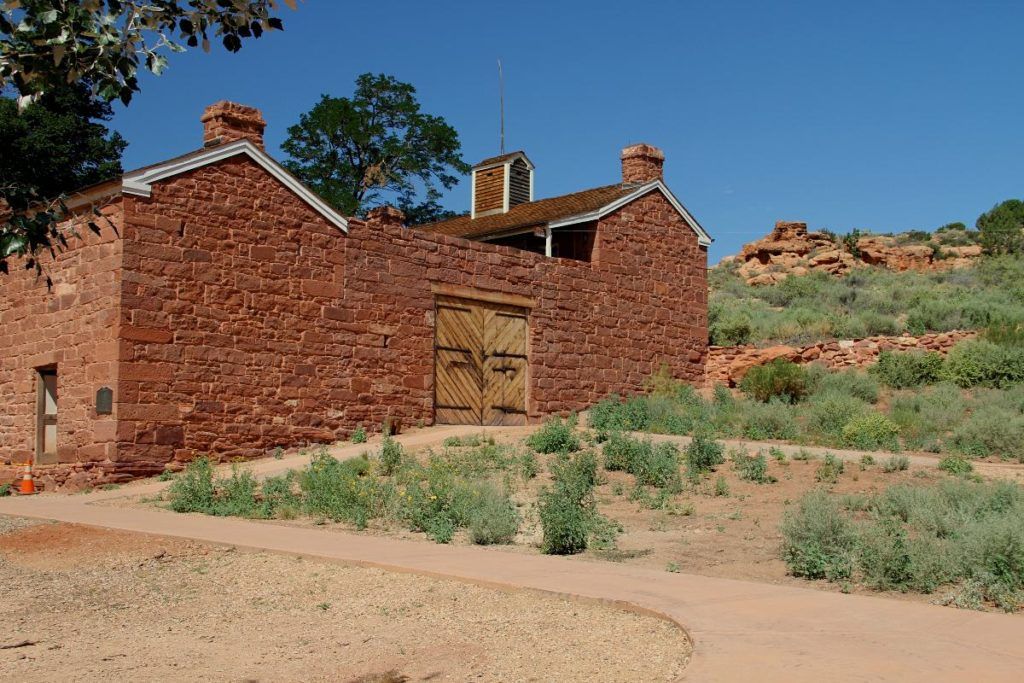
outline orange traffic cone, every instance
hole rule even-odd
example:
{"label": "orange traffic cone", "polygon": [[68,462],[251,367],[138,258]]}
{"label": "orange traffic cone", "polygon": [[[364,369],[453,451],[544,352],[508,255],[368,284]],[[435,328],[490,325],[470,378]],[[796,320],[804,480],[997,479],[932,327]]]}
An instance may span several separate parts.
{"label": "orange traffic cone", "polygon": [[34,483],[31,464],[30,462],[26,462],[23,474],[19,487],[19,493],[23,495],[29,495],[37,493]]}

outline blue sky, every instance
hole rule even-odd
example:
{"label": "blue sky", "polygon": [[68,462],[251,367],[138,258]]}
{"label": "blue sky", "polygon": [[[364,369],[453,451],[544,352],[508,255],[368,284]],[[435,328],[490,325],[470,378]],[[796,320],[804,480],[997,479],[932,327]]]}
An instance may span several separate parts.
{"label": "blue sky", "polygon": [[[525,149],[535,164],[537,198],[618,181],[620,148],[641,140],[665,149],[667,183],[712,234],[711,263],[767,232],[776,220],[806,220],[812,228],[893,230],[930,229],[957,219],[972,224],[978,214],[1004,198],[1024,196],[1024,40],[1024,2],[560,2],[351,2],[347,0],[308,0],[295,12],[283,9],[285,31],[247,42],[240,53],[193,51],[171,57],[170,68],[160,78],[148,77],[129,109],[118,107],[113,126],[129,140],[125,168],[152,163],[200,146],[199,116],[207,103],[226,98],[261,108],[268,122],[267,147],[276,156],[289,126],[324,93],[349,96],[358,73],[384,72],[416,86],[425,111],[445,117],[460,133],[466,160],[472,162],[498,152],[497,58],[503,59],[506,78],[507,149]],[[444,205],[459,211],[468,209],[468,181],[446,194]]]}

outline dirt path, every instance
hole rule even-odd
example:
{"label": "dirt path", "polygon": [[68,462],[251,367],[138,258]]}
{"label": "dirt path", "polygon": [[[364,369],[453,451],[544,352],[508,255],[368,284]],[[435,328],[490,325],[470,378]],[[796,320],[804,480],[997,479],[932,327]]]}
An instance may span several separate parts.
{"label": "dirt path", "polygon": [[[0,514],[13,514],[253,548],[427,575],[455,578],[472,583],[528,588],[591,599],[610,601],[661,614],[686,627],[695,648],[684,678],[697,681],[960,681],[964,680],[1017,681],[1024,666],[1024,620],[1012,615],[973,612],[875,597],[836,594],[794,587],[667,572],[640,567],[453,546],[266,524],[237,519],[171,514],[164,511],[93,504],[128,495],[144,495],[161,490],[166,484],[144,483],[85,496],[44,496],[0,500]],[[249,466],[261,476],[303,465],[307,458],[298,454]],[[402,436],[407,446],[427,446],[459,431],[448,427]],[[332,453],[344,458],[373,446],[337,446]],[[523,437],[529,430],[505,430],[510,437]],[[461,433],[478,433],[480,428],[462,428]],[[853,452],[836,454],[850,459],[860,456]],[[747,443],[752,450],[769,444]]]}
{"label": "dirt path", "polygon": [[678,681],[691,649],[683,631],[667,621],[600,605],[522,591],[506,592],[438,579],[267,553],[249,553],[187,541],[67,524],[33,523],[0,516],[0,608],[5,615],[1,645],[25,645],[0,649],[0,680],[146,680],[349,681],[392,671],[413,681],[527,680]]}
{"label": "dirt path", "polygon": [[85,497],[44,496],[0,500],[0,513],[73,521],[95,526],[234,545],[434,576],[456,578],[478,584],[528,588],[623,604],[663,614],[686,627],[695,648],[684,677],[697,681],[928,681],[1018,681],[1024,665],[1024,621],[1009,615],[971,612],[891,600],[658,571],[610,563],[583,563],[563,558],[492,552],[480,548],[440,546],[416,542],[261,524],[243,520],[89,505]]}

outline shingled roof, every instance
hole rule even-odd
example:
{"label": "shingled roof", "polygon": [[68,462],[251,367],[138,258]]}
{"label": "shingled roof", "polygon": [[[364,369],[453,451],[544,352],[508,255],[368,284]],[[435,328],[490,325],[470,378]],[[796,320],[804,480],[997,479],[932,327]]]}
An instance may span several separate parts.
{"label": "shingled roof", "polygon": [[520,150],[496,156],[484,159],[473,166],[473,168],[478,168],[486,166],[497,165],[519,156],[525,157],[524,151]]}
{"label": "shingled roof", "polygon": [[498,235],[537,226],[542,226],[551,222],[595,211],[636,191],[636,185],[615,184],[512,206],[507,213],[484,216],[472,219],[468,214],[440,222],[416,226],[416,229],[471,239],[486,236]]}

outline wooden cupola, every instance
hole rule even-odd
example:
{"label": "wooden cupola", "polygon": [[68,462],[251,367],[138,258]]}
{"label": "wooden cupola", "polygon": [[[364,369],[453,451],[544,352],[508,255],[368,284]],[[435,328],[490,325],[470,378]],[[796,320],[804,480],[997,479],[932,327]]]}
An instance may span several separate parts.
{"label": "wooden cupola", "polygon": [[518,151],[483,160],[472,168],[471,182],[472,192],[471,218],[506,213],[513,206],[533,201],[533,176],[534,166],[522,151]]}

